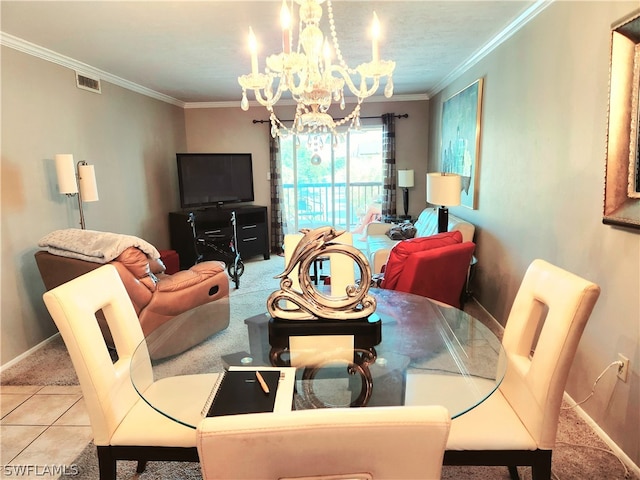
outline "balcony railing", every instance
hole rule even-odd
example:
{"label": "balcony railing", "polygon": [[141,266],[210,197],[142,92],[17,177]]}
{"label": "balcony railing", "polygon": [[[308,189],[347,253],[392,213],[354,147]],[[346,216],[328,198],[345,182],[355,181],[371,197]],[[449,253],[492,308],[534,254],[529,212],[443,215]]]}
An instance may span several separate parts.
{"label": "balcony railing", "polygon": [[284,215],[289,232],[297,231],[302,228],[313,228],[325,225],[330,225],[343,229],[350,230],[358,224],[361,218],[372,204],[382,201],[382,185],[378,182],[358,182],[349,184],[343,183],[312,183],[284,184]]}

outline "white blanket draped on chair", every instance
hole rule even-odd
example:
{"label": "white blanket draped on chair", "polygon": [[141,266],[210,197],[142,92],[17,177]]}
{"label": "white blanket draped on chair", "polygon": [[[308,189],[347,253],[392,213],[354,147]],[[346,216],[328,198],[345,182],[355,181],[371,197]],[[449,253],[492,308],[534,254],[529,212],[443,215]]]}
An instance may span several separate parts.
{"label": "white blanket draped on chair", "polygon": [[71,228],[53,231],[42,238],[39,242],[39,246],[46,249],[49,253],[57,255],[98,263],[107,263],[119,256],[123,251],[130,247],[137,247],[151,259],[160,259],[160,254],[156,248],[144,240],[134,236],[114,233]]}

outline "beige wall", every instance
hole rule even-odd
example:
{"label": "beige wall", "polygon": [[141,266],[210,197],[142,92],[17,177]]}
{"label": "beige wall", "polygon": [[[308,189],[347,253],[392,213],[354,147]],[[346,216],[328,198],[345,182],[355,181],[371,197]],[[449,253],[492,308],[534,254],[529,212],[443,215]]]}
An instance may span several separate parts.
{"label": "beige wall", "polygon": [[568,392],[576,401],[587,397],[598,374],[622,352],[632,361],[629,383],[618,382],[613,368],[598,384],[595,396],[582,407],[625,452],[636,464],[640,464],[640,380],[639,375],[640,301],[640,232],[602,225],[604,159],[608,95],[609,34],[612,23],[638,7],[635,2],[555,2],[522,30],[432,100],[430,165],[436,171],[439,154],[439,121],[443,100],[480,77],[484,77],[484,88],[479,195],[478,210],[455,207],[452,212],[477,225],[476,233],[478,265],[473,289],[481,302],[503,325],[526,267],[534,258],[542,258],[596,282],[602,287],[602,293],[581,341],[567,387]]}
{"label": "beige wall", "polygon": [[41,298],[44,288],[33,257],[39,238],[55,229],[78,227],[79,218],[77,200],[58,194],[53,157],[58,153],[72,153],[76,161],[83,160],[95,165],[100,201],[84,205],[87,228],[131,234],[145,238],[160,248],[168,248],[167,212],[178,207],[175,152],[185,149],[184,114],[182,109],[104,82],[101,95],[77,89],[74,71],[2,46],[1,82],[2,106],[1,208],[2,216],[1,247],[1,363],[5,364],[52,335],[57,331],[45,308]]}
{"label": "beige wall", "polygon": [[[235,152],[252,153],[253,159],[255,204],[270,205],[269,183],[267,179],[269,168],[269,146],[270,124],[253,124],[253,120],[267,119],[266,109],[254,106],[244,113],[239,107],[223,108],[187,109],[185,114],[188,152]],[[362,105],[362,116],[379,116],[384,113],[409,114],[408,118],[396,119],[396,143],[397,147],[396,160],[397,168],[414,168],[416,186],[410,190],[410,201],[409,214],[417,215],[426,205],[425,179],[428,144],[427,140],[429,101],[404,101],[402,102],[369,102]],[[293,117],[293,110],[284,108],[276,111],[284,121]],[[402,198],[399,194],[397,204],[398,212],[402,210]],[[349,111],[348,104],[345,111]]]}

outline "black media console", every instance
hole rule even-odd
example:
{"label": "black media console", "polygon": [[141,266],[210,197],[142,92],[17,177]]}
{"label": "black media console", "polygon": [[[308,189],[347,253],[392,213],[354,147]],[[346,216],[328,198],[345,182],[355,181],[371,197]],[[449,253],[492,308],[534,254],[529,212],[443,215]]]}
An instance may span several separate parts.
{"label": "black media console", "polygon": [[[195,222],[196,237],[209,240],[213,243],[220,241],[224,243],[231,239],[233,235],[233,229],[231,221],[231,215],[235,210],[239,253],[243,260],[261,254],[266,261],[270,256],[267,216],[267,207],[250,205],[252,206],[225,206],[208,208],[200,210],[187,210],[169,213],[169,223],[171,248],[179,254],[180,264],[180,269],[188,269],[196,263],[197,256],[190,218],[191,214]],[[216,260],[229,261],[228,255],[218,254],[213,248],[198,252],[205,255],[204,260]]]}

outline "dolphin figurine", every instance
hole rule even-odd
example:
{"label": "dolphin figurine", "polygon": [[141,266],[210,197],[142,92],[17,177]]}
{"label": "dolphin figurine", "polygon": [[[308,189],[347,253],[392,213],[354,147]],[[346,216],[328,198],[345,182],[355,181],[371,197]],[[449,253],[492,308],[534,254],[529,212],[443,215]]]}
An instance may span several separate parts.
{"label": "dolphin figurine", "polygon": [[304,234],[294,251],[284,272],[273,278],[282,278],[289,275],[289,274],[301,260],[314,251],[322,249],[324,245],[344,233],[344,230],[338,232],[334,227],[327,226],[314,229],[301,229],[300,232]]}

